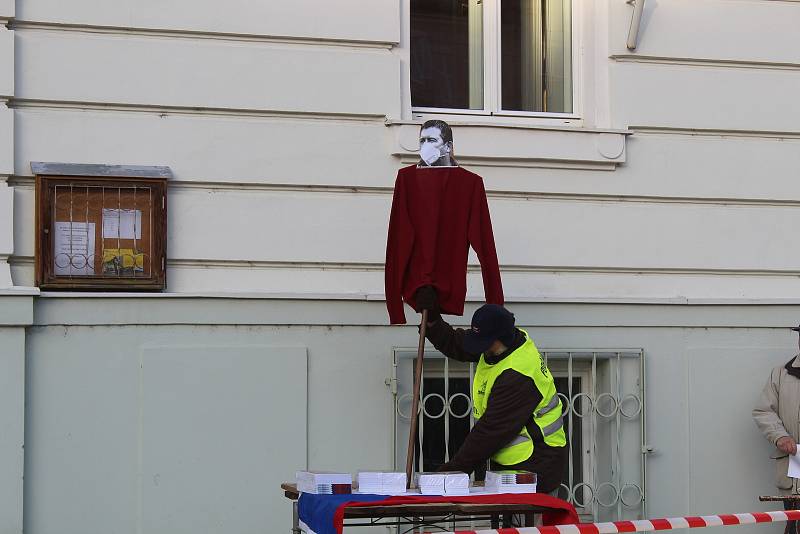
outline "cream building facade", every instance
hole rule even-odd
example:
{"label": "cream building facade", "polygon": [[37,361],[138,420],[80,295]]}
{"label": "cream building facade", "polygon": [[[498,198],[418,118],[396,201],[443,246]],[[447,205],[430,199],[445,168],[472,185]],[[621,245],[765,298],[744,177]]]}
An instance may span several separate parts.
{"label": "cream building facade", "polygon": [[[453,125],[458,162],[484,177],[508,305],[570,383],[576,436],[570,494],[587,517],[654,517],[768,510],[755,497],[773,492],[770,449],[749,417],[769,368],[796,354],[797,339],[788,329],[800,318],[800,248],[793,246],[800,219],[800,109],[795,104],[800,88],[800,2],[783,0],[647,0],[635,51],[626,47],[633,8],[622,0],[550,2],[568,8],[568,36],[569,112],[499,113],[502,23],[500,0],[462,3],[482,25],[481,41],[470,40],[472,62],[485,70],[470,82],[486,104],[479,112],[412,107],[411,0],[190,1],[0,0],[0,346],[0,534],[274,532],[288,527],[292,511],[277,485],[300,469],[389,469],[404,455],[402,404],[417,332],[410,309],[408,326],[389,326],[383,298],[383,249],[396,169],[415,161],[417,128],[427,118],[444,118]],[[34,283],[34,181],[30,162],[168,166],[174,175],[169,182],[167,290],[158,294],[41,292]],[[483,295],[477,264],[470,268],[466,322]],[[431,370],[443,366],[430,352]]]}

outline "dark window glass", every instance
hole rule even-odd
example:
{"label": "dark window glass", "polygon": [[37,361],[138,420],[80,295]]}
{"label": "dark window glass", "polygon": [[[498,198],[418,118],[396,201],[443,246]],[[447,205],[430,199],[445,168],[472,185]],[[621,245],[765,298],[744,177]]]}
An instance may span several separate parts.
{"label": "dark window glass", "polygon": [[411,0],[411,89],[413,106],[460,109],[483,109],[483,59],[482,0]]}
{"label": "dark window glass", "polygon": [[[564,417],[565,433],[570,440],[570,424],[572,425],[571,432],[571,459],[573,470],[573,487],[583,482],[583,457],[582,428],[583,418],[573,415],[571,423],[568,415]],[[569,399],[569,381],[567,377],[553,377],[557,392]],[[581,392],[581,377],[572,377],[572,396]],[[577,413],[583,414],[585,410],[583,397],[574,398],[574,408]],[[585,488],[580,488],[577,496],[578,502],[586,502],[592,495],[583,495]],[[569,466],[567,463],[561,480],[564,485],[569,485]],[[565,498],[564,489],[560,487],[558,497]],[[564,402],[562,397],[562,408]]]}
{"label": "dark window glass", "polygon": [[503,0],[501,6],[501,109],[511,111],[548,112],[568,113],[572,111],[571,40],[571,0]]}
{"label": "dark window glass", "polygon": [[[420,421],[423,426],[424,438],[423,442],[424,460],[423,471],[434,471],[445,462],[445,451],[444,447],[445,427],[444,417],[449,417],[449,440],[448,444],[450,456],[452,458],[466,438],[470,430],[470,417],[457,417],[447,414],[439,418],[422,417]],[[423,389],[425,396],[432,394],[444,395],[444,378],[424,378],[423,383]],[[469,378],[451,378],[449,380],[449,393],[451,397],[459,393],[469,396],[470,392]],[[470,411],[469,403],[464,396],[459,396],[453,399],[451,409],[453,413],[461,415]],[[438,415],[444,407],[439,397],[431,397],[426,403],[426,409],[429,414]],[[419,442],[417,436],[415,454],[415,460],[419,461]]]}
{"label": "dark window glass", "polygon": [[[449,447],[450,457],[454,456],[466,438],[470,430],[470,419],[447,415],[437,418],[422,416],[420,420],[424,434],[423,446],[424,458],[423,471],[434,471],[445,462],[445,451],[444,447],[445,429],[444,417],[449,417]],[[573,474],[573,486],[583,482],[582,429],[582,418],[573,416],[571,443]],[[444,377],[423,378],[423,391],[425,396],[432,395],[424,405],[428,414],[437,415],[444,409],[441,399],[431,394],[445,395]],[[451,398],[458,393],[471,396],[469,378],[450,377],[448,387],[448,392]],[[456,414],[468,413],[469,405],[463,395],[453,399],[452,411]],[[568,378],[564,377],[553,377],[557,391],[569,398]],[[581,377],[572,377],[572,395],[581,391]],[[475,474],[475,480],[483,480],[485,476],[485,466],[479,466]],[[419,465],[419,437],[418,433],[415,442],[415,465]],[[583,397],[579,397],[575,400],[578,413],[584,413]],[[570,417],[564,417],[565,431],[569,437],[570,427]],[[569,468],[567,464],[562,481],[566,486],[569,481]],[[579,495],[580,502],[584,502],[583,495]],[[564,493],[562,488],[559,493]]]}

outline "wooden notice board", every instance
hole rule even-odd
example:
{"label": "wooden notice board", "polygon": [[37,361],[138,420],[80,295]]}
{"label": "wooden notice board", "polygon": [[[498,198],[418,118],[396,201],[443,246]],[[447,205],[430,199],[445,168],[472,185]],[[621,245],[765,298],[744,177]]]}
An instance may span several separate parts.
{"label": "wooden notice board", "polygon": [[166,178],[125,178],[36,175],[36,211],[37,233],[36,262],[37,286],[47,289],[163,290],[166,283]]}

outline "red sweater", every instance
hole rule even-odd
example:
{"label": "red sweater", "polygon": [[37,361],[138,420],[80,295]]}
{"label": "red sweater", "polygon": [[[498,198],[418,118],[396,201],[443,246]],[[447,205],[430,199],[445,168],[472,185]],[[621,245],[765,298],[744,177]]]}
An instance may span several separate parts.
{"label": "red sweater", "polygon": [[403,299],[416,310],[413,294],[420,286],[431,285],[436,288],[442,313],[462,316],[466,292],[466,275],[468,251],[470,244],[477,253],[482,270],[486,302],[502,305],[504,301],[499,269],[484,186],[481,177],[460,167],[417,168],[414,164],[399,170],[395,185],[387,242],[385,270],[385,284],[386,300],[391,324],[406,324]]}

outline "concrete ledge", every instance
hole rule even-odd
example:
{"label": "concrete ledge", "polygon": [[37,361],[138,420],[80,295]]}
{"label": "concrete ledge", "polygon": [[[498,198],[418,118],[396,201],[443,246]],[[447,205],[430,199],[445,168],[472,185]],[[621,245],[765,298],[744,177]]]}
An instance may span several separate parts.
{"label": "concrete ledge", "polygon": [[[606,130],[569,127],[527,126],[516,124],[495,124],[479,122],[453,122],[448,123],[453,127],[456,158],[463,164],[473,164],[526,167],[558,167],[614,170],[615,166],[626,162],[626,137],[632,133],[626,130]],[[417,161],[418,137],[420,122],[390,122],[386,123],[392,135],[392,154],[400,157],[402,161],[409,163]]]}
{"label": "concrete ledge", "polygon": [[160,178],[169,179],[173,177],[171,169],[167,166],[112,165],[47,162],[32,161],[30,164],[33,175],[64,176],[116,177],[123,178]]}
{"label": "concrete ledge", "polygon": [[0,290],[0,326],[27,326],[33,323],[33,306],[34,297],[39,291],[33,292],[27,288],[24,290],[17,291],[13,290]]}
{"label": "concrete ledge", "polygon": [[[93,296],[83,295],[79,297],[47,295],[35,301],[34,326],[59,325],[171,325],[182,324],[217,325],[365,326],[391,328],[385,306],[382,301],[346,300],[312,300],[285,298],[259,299],[190,297],[154,298]],[[692,304],[666,298],[664,303],[596,302],[508,302],[519,324],[535,327],[660,327],[719,328],[788,328],[796,324],[796,319],[800,314],[800,302],[794,300],[783,303]],[[462,317],[446,316],[447,320],[456,325],[467,325],[472,314],[481,303],[469,302]],[[408,309],[406,328],[415,329],[418,315]]]}

